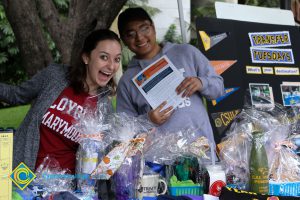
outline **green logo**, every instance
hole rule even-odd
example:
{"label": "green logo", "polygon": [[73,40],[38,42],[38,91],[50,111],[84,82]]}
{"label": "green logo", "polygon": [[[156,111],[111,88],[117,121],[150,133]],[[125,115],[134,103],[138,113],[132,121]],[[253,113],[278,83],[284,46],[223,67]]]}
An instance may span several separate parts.
{"label": "green logo", "polygon": [[9,178],[14,182],[16,186],[22,190],[28,186],[28,184],[29,184],[35,179],[36,175],[22,162],[12,171],[14,172],[11,173]]}

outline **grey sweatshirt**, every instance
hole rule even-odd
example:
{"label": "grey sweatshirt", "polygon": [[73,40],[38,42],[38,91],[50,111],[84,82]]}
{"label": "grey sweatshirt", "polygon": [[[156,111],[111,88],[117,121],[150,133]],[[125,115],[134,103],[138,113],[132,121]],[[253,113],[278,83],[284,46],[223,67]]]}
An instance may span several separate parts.
{"label": "grey sweatshirt", "polygon": [[12,105],[17,105],[31,103],[31,107],[24,120],[14,134],[13,166],[15,167],[23,161],[31,170],[34,170],[36,161],[37,153],[39,149],[40,139],[39,129],[42,119],[42,117],[54,101],[68,84],[66,77],[67,70],[67,66],[57,65],[54,64],[42,70],[34,76],[34,77],[18,86],[14,86],[0,83],[0,100],[4,101]]}
{"label": "grey sweatshirt", "polygon": [[191,76],[200,78],[203,85],[201,91],[194,93],[191,97],[186,99],[175,111],[169,119],[169,120],[162,125],[158,127],[161,132],[168,132],[182,130],[189,128],[193,128],[197,129],[197,133],[202,136],[206,136],[211,142],[214,142],[213,133],[206,109],[202,101],[202,96],[208,99],[215,99],[223,95],[224,89],[223,78],[215,73],[214,69],[210,65],[208,59],[196,48],[188,44],[174,44],[166,42],[159,54],[150,60],[139,60],[134,57],[129,64],[128,68],[122,77],[118,85],[117,92],[117,112],[124,112],[130,115],[135,116],[143,115],[147,118],[147,113],[152,109],[143,96],[138,90],[131,79],[139,72],[165,54],[179,70],[184,71],[183,76],[187,77]]}

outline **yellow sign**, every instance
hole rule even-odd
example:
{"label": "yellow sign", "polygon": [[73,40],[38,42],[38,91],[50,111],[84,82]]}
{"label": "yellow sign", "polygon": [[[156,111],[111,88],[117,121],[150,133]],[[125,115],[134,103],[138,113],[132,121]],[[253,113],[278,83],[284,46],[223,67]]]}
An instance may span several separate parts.
{"label": "yellow sign", "polygon": [[2,131],[4,132],[0,132],[0,200],[11,200],[12,194],[12,183],[10,179],[8,177],[11,173],[12,172],[13,152],[13,132],[11,131]]}
{"label": "yellow sign", "polygon": [[241,110],[240,109],[236,109],[238,110],[234,110],[225,112],[212,113],[211,115],[215,123],[215,125],[217,129],[220,134],[224,134],[223,133],[227,126],[231,124],[231,123],[235,118],[236,115],[240,113]]}
{"label": "yellow sign", "polygon": [[211,42],[210,37],[206,34],[207,33],[203,31],[199,31],[200,36],[202,40],[205,51],[209,50],[211,47]]}
{"label": "yellow sign", "polygon": [[299,75],[299,68],[293,67],[275,67],[275,74],[278,75]]}
{"label": "yellow sign", "polygon": [[36,176],[22,161],[13,171],[10,176],[10,178],[15,184],[17,186],[22,190],[28,186],[28,184],[30,184],[35,178]]}
{"label": "yellow sign", "polygon": [[262,67],[263,71],[263,74],[274,74],[273,69],[272,67]]}
{"label": "yellow sign", "polygon": [[246,66],[246,70],[247,74],[261,74],[262,73],[261,68],[262,67],[256,66]]}

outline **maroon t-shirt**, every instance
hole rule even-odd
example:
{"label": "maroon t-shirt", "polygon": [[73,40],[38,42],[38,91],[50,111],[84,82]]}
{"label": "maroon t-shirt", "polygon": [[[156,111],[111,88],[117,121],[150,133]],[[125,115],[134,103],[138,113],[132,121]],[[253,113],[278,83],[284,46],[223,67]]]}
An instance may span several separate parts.
{"label": "maroon t-shirt", "polygon": [[[46,156],[49,155],[50,158],[55,158],[59,162],[61,169],[69,169],[73,175],[75,173],[76,159],[76,153],[78,146],[78,142],[80,134],[74,126],[75,122],[75,118],[84,112],[84,107],[89,101],[89,105],[92,101],[88,100],[92,98],[87,93],[75,94],[71,87],[66,87],[59,96],[50,107],[44,115],[40,127],[40,144],[36,164],[36,168],[41,164]],[[94,100],[93,100],[94,107],[96,104]]]}

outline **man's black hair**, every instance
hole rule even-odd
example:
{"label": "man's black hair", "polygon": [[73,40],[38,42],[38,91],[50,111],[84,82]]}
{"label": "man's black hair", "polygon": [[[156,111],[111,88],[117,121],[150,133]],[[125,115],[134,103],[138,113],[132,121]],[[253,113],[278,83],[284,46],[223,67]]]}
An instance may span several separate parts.
{"label": "man's black hair", "polygon": [[149,20],[152,24],[153,22],[150,16],[149,15],[143,8],[139,7],[134,7],[136,8],[129,8],[124,11],[119,15],[118,20],[118,28],[120,36],[122,37],[123,34],[127,24],[132,21],[139,20]]}

